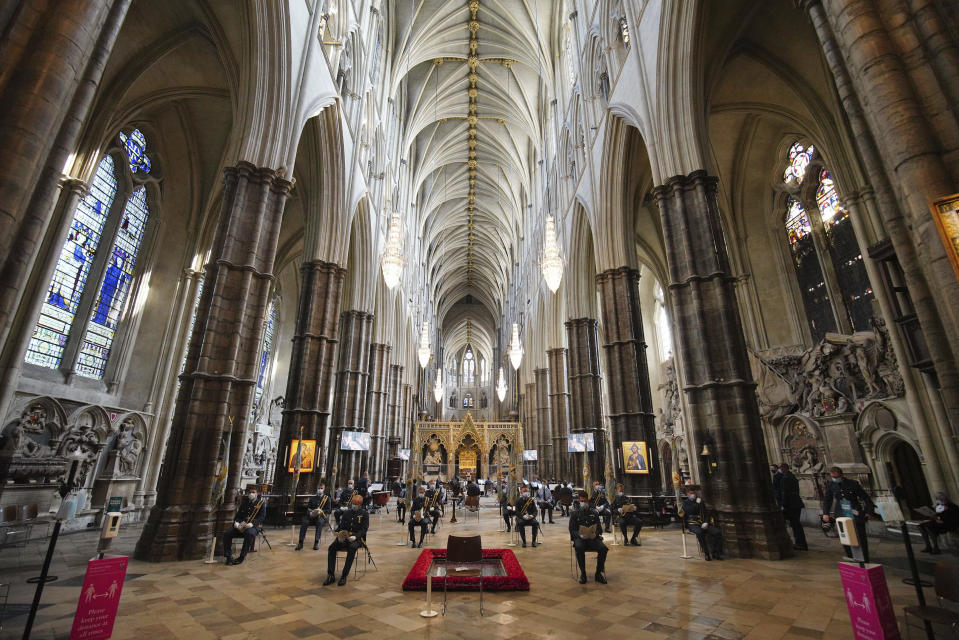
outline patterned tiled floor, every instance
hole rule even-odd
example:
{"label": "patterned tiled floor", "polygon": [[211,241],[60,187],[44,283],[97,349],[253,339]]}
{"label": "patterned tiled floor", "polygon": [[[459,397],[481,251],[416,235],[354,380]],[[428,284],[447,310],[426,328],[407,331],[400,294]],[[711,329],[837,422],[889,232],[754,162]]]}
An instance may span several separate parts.
{"label": "patterned tiled floor", "polygon": [[[114,634],[114,638],[265,638],[275,640],[294,638],[369,638],[379,640],[461,638],[722,639],[853,638],[834,562],[842,555],[837,542],[809,529],[812,550],[788,561],[731,560],[708,563],[699,558],[681,560],[681,535],[677,529],[644,530],[642,548],[612,546],[607,564],[608,585],[580,585],[572,580],[565,519],[546,526],[543,546],[514,549],[531,582],[530,593],[485,593],[486,616],[478,617],[478,593],[452,593],[446,617],[421,618],[425,594],[420,592],[403,593],[399,587],[420,551],[396,544],[406,538],[406,529],[385,515],[373,518],[369,541],[378,568],[342,587],[324,587],[327,532],[319,550],[292,551],[289,530],[268,531],[274,550],[261,549],[240,566],[207,565],[200,561],[162,564],[131,562]],[[46,587],[33,638],[67,638],[85,566],[97,542],[91,532],[62,537],[52,570],[61,579]],[[7,615],[0,637],[20,637],[34,588],[23,580],[38,573],[46,545],[32,544],[25,548],[0,550],[0,580],[13,583]],[[496,532],[499,522],[493,502],[484,505],[479,522],[457,510],[458,524],[444,522],[430,546],[444,546],[449,532],[481,532],[485,547],[506,546],[510,535]],[[871,541],[876,560],[885,563],[889,585],[898,611],[915,599],[913,589],[901,583],[905,570],[901,543],[891,540]],[[130,553],[140,529],[129,526],[116,541],[113,552]],[[693,538],[689,536],[690,550],[695,555]]]}

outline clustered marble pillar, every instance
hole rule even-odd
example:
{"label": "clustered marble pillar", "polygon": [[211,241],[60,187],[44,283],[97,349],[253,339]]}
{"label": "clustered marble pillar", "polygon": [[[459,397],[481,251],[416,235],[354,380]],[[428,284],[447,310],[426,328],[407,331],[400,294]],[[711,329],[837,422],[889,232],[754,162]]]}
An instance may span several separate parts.
{"label": "clustered marble pillar", "polygon": [[719,517],[728,553],[733,556],[775,559],[791,556],[791,542],[786,534],[782,515],[773,499],[762,429],[742,328],[717,201],[717,179],[699,170],[687,176],[676,176],[654,190],[662,221],[673,302],[673,320],[678,328],[679,348],[694,452],[708,444],[713,456],[700,467],[706,498]]}
{"label": "clustered marble pillar", "polygon": [[369,460],[370,452],[344,451],[339,446],[340,434],[344,431],[366,431],[365,416],[369,375],[369,341],[373,323],[373,315],[364,311],[351,310],[342,312],[340,319],[340,335],[332,420],[332,431],[329,439],[328,468],[337,468],[341,478],[356,478],[365,470]]}
{"label": "clustered marble pillar", "polygon": [[524,423],[525,428],[524,433],[528,434],[525,445],[527,449],[536,450],[538,459],[536,464],[537,474],[545,477],[547,469],[547,463],[544,459],[540,457],[542,448],[539,440],[540,436],[537,420],[536,411],[536,387],[535,382],[525,384],[525,393],[522,398],[523,417],[521,418]]}
{"label": "clustered marble pillar", "polygon": [[[330,396],[338,337],[339,311],[342,289],[346,271],[336,264],[323,261],[310,261],[301,266],[301,284],[286,391],[280,439],[277,450],[281,458],[277,463],[274,479],[274,493],[285,495],[290,492],[293,476],[288,470],[289,452],[293,439],[297,439],[302,426],[304,439],[316,440],[319,449],[327,441],[330,413]],[[329,470],[318,468],[314,473],[300,475],[297,493],[314,492],[320,478]],[[325,460],[325,452],[317,450],[319,460]]]}
{"label": "clustered marble pillar", "polygon": [[385,427],[387,438],[392,437],[401,436],[399,427],[401,398],[403,392],[403,378],[405,366],[400,365],[390,365],[387,405],[387,411]]}
{"label": "clustered marble pillar", "polygon": [[534,405],[536,426],[538,435],[538,455],[540,470],[543,475],[554,475],[558,473],[553,456],[554,449],[551,431],[549,397],[549,370],[545,368],[534,369],[535,391]]}
{"label": "clustered marble pillar", "polygon": [[570,429],[570,397],[568,383],[568,376],[567,349],[561,347],[547,350],[549,395],[550,429],[552,437],[552,465],[551,472],[561,477],[569,475],[569,458],[564,445]]}
{"label": "clustered marble pillar", "polygon": [[[623,442],[645,441],[648,460],[648,473],[622,474],[627,495],[662,493],[661,474],[659,470],[659,456],[655,436],[655,423],[639,296],[639,272],[627,266],[598,273],[596,280],[601,301],[602,319],[605,336],[604,348],[606,356],[610,427],[616,468],[621,468],[619,455]],[[602,478],[604,472],[599,470],[598,477]]]}
{"label": "clustered marble pillar", "polygon": [[386,443],[389,436],[385,428],[388,403],[391,345],[379,343],[372,343],[370,347],[368,368],[369,376],[366,417],[367,423],[367,431],[371,433],[372,445],[370,467],[369,471],[373,474],[385,471],[386,449]]}
{"label": "clustered marble pillar", "polygon": [[569,367],[568,376],[570,392],[570,433],[590,433],[594,434],[595,450],[587,454],[586,458],[594,477],[599,478],[605,472],[606,452],[602,415],[599,352],[598,322],[591,318],[579,318],[566,321],[569,350],[568,359]]}
{"label": "clustered marble pillar", "polygon": [[[251,410],[265,322],[273,280],[273,269],[278,235],[291,183],[273,170],[242,162],[225,170],[223,199],[196,319],[179,392],[167,449],[168,453],[159,482],[158,499],[134,552],[138,559],[154,561],[201,558],[213,533],[231,520],[236,506],[228,498],[216,513],[210,502],[219,452],[227,430],[233,428],[229,457],[235,463],[241,461],[246,443],[247,417]],[[226,489],[228,497],[234,494],[242,465],[232,463]]]}

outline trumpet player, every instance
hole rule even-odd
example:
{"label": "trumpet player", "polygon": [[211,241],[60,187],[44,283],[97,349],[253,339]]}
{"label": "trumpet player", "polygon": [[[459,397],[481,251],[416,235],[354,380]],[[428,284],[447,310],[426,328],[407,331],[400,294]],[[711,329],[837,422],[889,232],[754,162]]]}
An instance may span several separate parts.
{"label": "trumpet player", "polygon": [[[264,506],[265,500],[260,497],[256,488],[251,487],[241,503],[232,526],[223,535],[222,542],[227,565],[237,565],[242,563],[253,544],[262,524],[265,514]],[[234,560],[232,556],[232,541],[235,536],[243,536],[243,543],[239,557]]]}
{"label": "trumpet player", "polygon": [[354,495],[349,509],[341,514],[334,538],[328,549],[328,565],[327,577],[323,584],[327,586],[336,581],[335,572],[336,553],[344,549],[347,553],[342,573],[337,586],[345,585],[357,551],[366,544],[365,539],[369,524],[367,512],[362,508],[363,498],[358,495]]}
{"label": "trumpet player", "polygon": [[315,527],[315,533],[313,549],[318,551],[318,545],[321,538],[322,527],[326,526],[329,517],[332,511],[332,505],[330,497],[325,494],[325,485],[321,483],[317,486],[316,494],[309,499],[306,512],[302,520],[299,535],[299,540],[295,550],[298,551],[302,549],[308,529],[312,526]]}
{"label": "trumpet player", "polygon": [[[641,546],[638,537],[642,527],[641,519],[634,504],[625,496],[623,483],[617,483],[615,496],[611,506],[613,513],[618,519],[621,532],[623,536],[624,546],[628,544],[636,546]],[[632,524],[633,530],[631,538],[627,541],[628,526]]]}
{"label": "trumpet player", "polygon": [[[413,498],[410,510],[410,517],[408,527],[409,537],[412,544],[413,548],[420,547],[421,549],[425,535],[430,524],[430,519],[426,512],[427,504],[427,499],[424,487],[419,487],[417,495]],[[414,533],[415,528],[420,528],[419,541],[417,544]]]}

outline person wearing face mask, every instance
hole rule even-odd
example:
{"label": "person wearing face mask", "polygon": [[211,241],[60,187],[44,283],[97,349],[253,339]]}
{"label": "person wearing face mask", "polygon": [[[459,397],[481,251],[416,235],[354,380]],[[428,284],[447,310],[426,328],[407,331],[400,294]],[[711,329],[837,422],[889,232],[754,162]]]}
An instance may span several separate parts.
{"label": "person wearing face mask", "polygon": [[571,540],[573,544],[576,559],[580,572],[579,582],[584,585],[587,581],[585,559],[585,551],[593,551],[597,552],[596,572],[594,578],[596,582],[603,584],[607,583],[605,575],[605,562],[608,551],[608,547],[602,542],[602,525],[600,517],[590,505],[585,493],[579,493],[579,507],[573,510],[568,526]]}
{"label": "person wearing face mask", "polygon": [[321,482],[317,488],[316,494],[310,497],[308,503],[306,512],[301,522],[298,543],[294,550],[298,551],[302,549],[308,529],[312,526],[315,527],[315,533],[313,549],[318,551],[318,545],[321,538],[322,527],[326,526],[329,516],[332,511],[332,503],[329,496],[325,495],[325,485]]}
{"label": "person wearing face mask", "polygon": [[512,519],[515,509],[514,505],[510,501],[508,488],[506,487],[504,481],[504,488],[503,486],[500,502],[502,516],[506,525],[506,532],[511,532],[512,523]]}
{"label": "person wearing face mask", "polygon": [[[265,504],[265,499],[260,497],[256,488],[250,488],[235,515],[233,525],[223,535],[222,542],[227,565],[237,565],[242,563],[250,550],[261,527],[266,513]],[[239,557],[235,561],[232,557],[232,539],[237,536],[243,536],[243,543]]]}
{"label": "person wearing face mask", "polygon": [[678,511],[679,517],[683,519],[687,527],[696,537],[707,561],[714,559],[723,560],[721,535],[715,521],[710,520],[708,509],[704,501],[697,494],[695,487],[689,487],[687,491],[687,496],[680,505]]}
{"label": "person wearing face mask", "polygon": [[937,554],[941,553],[938,542],[938,534],[959,530],[959,507],[950,501],[945,493],[940,491],[936,493],[935,518],[919,523],[920,532],[925,543],[925,547],[920,551],[926,553]]}
{"label": "person wearing face mask", "polygon": [[346,487],[341,489],[339,493],[339,498],[337,502],[338,510],[333,514],[338,525],[343,514],[343,513],[350,509],[353,498],[358,495],[356,490],[354,488],[354,482],[351,478]]}
{"label": "person wearing face mask", "polygon": [[[612,511],[618,516],[619,520],[620,529],[622,533],[624,546],[628,544],[636,546],[641,546],[638,537],[642,527],[642,523],[639,515],[631,501],[625,496],[623,483],[617,483],[616,488],[616,494],[611,506]],[[633,525],[633,532],[631,538],[627,541],[628,526]]]}
{"label": "person wearing face mask", "polygon": [[609,502],[605,494],[605,489],[598,481],[594,481],[592,487],[591,506],[603,520],[605,532],[610,533],[611,529],[612,512],[609,507]]}
{"label": "person wearing face mask", "polygon": [[537,547],[537,536],[539,529],[539,524],[537,520],[537,507],[535,498],[530,494],[528,486],[524,485],[520,487],[520,494],[515,504],[516,526],[520,534],[523,548],[527,546],[526,527],[533,527],[532,536],[532,547]]}
{"label": "person wearing face mask", "polygon": [[340,550],[346,550],[347,554],[341,576],[338,582],[338,586],[345,585],[357,551],[364,546],[369,523],[367,512],[362,508],[363,500],[361,496],[355,495],[348,510],[344,512],[336,529],[337,535],[328,548],[328,558],[327,577],[323,584],[325,586],[329,585],[336,581],[335,574],[336,553]]}
{"label": "person wearing face mask", "polygon": [[[417,495],[413,498],[410,509],[410,517],[408,526],[409,538],[412,544],[413,548],[421,547],[430,523],[430,518],[426,510],[427,506],[426,503],[427,499],[424,487],[419,487]],[[415,538],[414,531],[417,527],[420,529],[419,541],[418,544]]]}
{"label": "person wearing face mask", "polygon": [[553,515],[554,506],[553,503],[553,496],[548,484],[544,482],[540,482],[536,490],[536,498],[540,511],[541,520],[544,525],[548,513],[550,524],[554,524]]}
{"label": "person wearing face mask", "polygon": [[[822,520],[827,523],[836,517],[852,517],[863,555],[864,562],[869,562],[868,539],[866,533],[866,523],[875,513],[875,506],[870,497],[857,481],[845,477],[842,469],[838,467],[832,467],[829,471],[831,478],[825,489]],[[843,545],[847,557],[852,557],[852,552],[850,547]]]}
{"label": "person wearing face mask", "polygon": [[425,494],[426,500],[425,514],[429,518],[431,526],[430,532],[434,535],[436,526],[441,516],[441,506],[440,502],[442,498],[442,494],[436,485],[430,485]]}

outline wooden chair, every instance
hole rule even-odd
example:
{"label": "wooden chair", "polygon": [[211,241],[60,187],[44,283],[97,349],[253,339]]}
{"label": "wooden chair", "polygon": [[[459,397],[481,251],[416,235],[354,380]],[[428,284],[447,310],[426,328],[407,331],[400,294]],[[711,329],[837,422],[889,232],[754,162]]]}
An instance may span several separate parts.
{"label": "wooden chair", "polygon": [[483,561],[481,535],[465,536],[449,535],[447,543],[446,569],[444,577],[444,591],[443,614],[446,614],[448,592],[447,583],[451,572],[457,577],[479,577],[480,609],[480,616],[484,614],[483,601],[483,591],[482,568],[466,568],[458,571],[454,565],[458,563],[479,563]]}
{"label": "wooden chair", "polygon": [[465,496],[465,505],[468,513],[473,513],[476,517],[478,522],[480,518],[479,511],[479,496]]}
{"label": "wooden chair", "polygon": [[909,621],[910,615],[918,618],[923,624],[927,623],[948,626],[953,636],[959,638],[959,614],[943,607],[943,600],[947,600],[952,603],[959,603],[959,569],[949,564],[940,562],[935,564],[934,577],[934,588],[937,601],[939,606],[909,606],[904,608],[905,616],[905,625],[907,629],[907,637],[911,638],[911,634]]}

